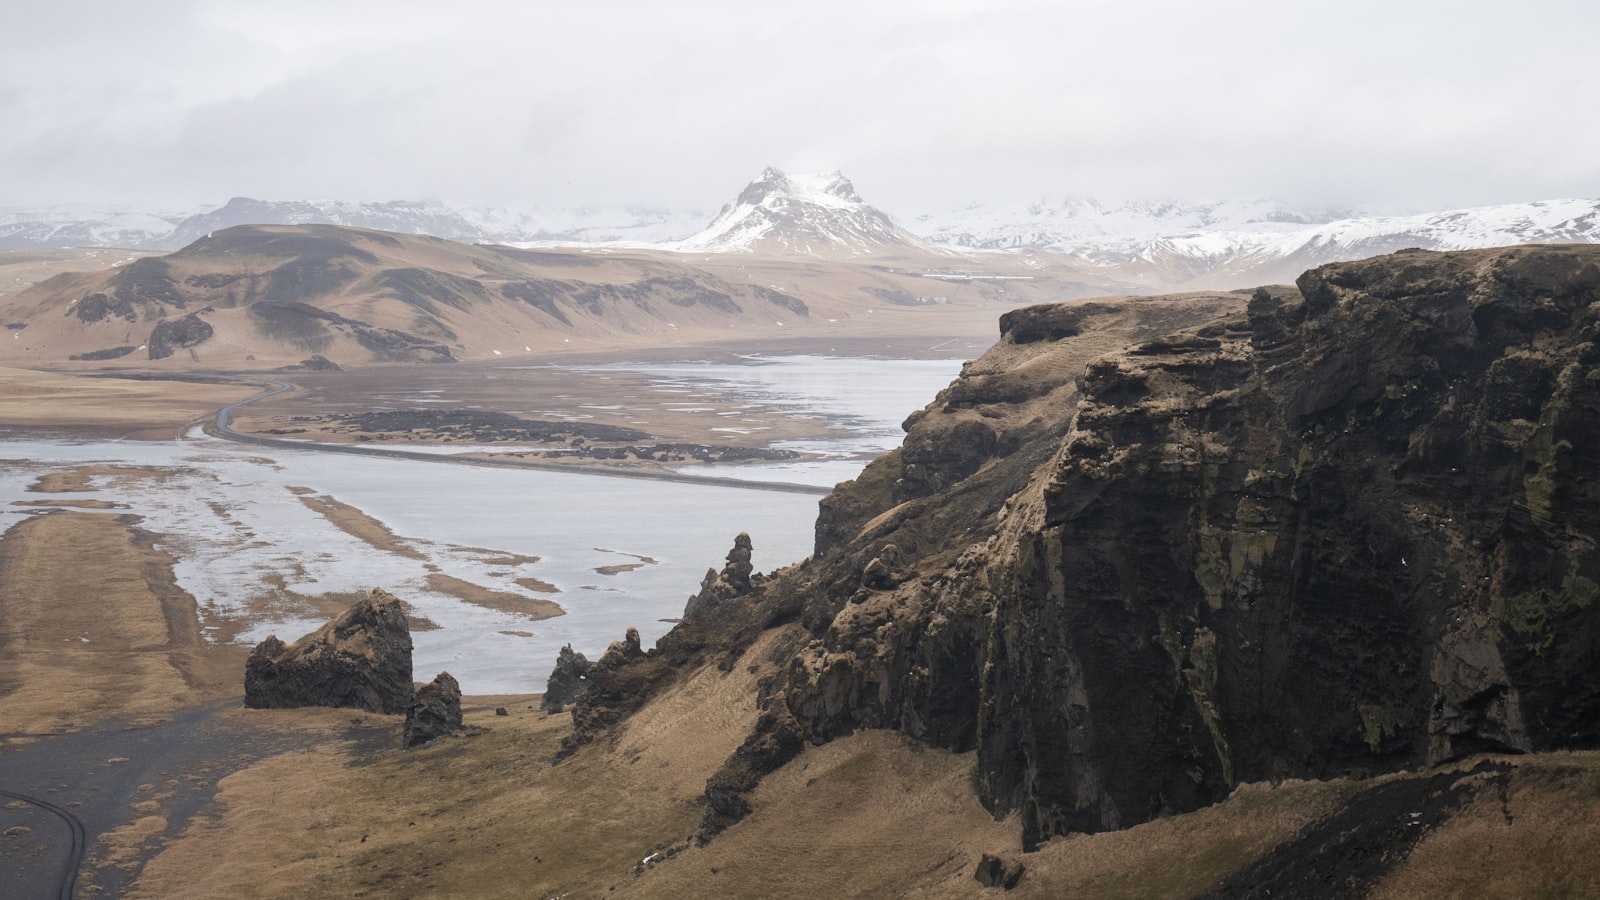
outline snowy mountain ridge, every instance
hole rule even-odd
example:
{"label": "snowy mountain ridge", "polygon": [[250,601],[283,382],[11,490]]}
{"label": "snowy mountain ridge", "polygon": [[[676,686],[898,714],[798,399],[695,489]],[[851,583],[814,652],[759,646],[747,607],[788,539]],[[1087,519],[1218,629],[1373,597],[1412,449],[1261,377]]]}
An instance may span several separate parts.
{"label": "snowy mountain ridge", "polygon": [[1557,199],[1399,216],[1360,215],[1344,209],[1305,213],[1271,200],[1210,202],[1108,202],[1082,197],[1004,205],[970,205],[914,217],[909,230],[864,201],[845,175],[793,176],[768,167],[710,220],[696,212],[626,208],[515,211],[501,208],[459,209],[437,201],[365,203],[233,199],[222,207],[188,215],[80,207],[0,210],[0,249],[94,246],[173,250],[214,231],[240,224],[335,224],[477,242],[543,247],[600,246],[685,253],[721,253],[852,258],[882,254],[982,257],[993,253],[1022,254],[1043,267],[1057,261],[1086,266],[1133,290],[1243,287],[1295,278],[1303,270],[1328,262],[1362,258],[1412,247],[1443,250],[1535,243],[1600,243],[1600,199]]}
{"label": "snowy mountain ridge", "polygon": [[724,207],[705,229],[667,248],[683,252],[762,252],[821,256],[842,255],[868,255],[889,250],[933,251],[924,241],[896,225],[886,214],[864,202],[848,179],[839,172],[814,177],[790,176],[770,166]]}
{"label": "snowy mountain ridge", "polygon": [[1104,266],[1116,267],[1139,282],[1165,288],[1196,286],[1219,288],[1251,286],[1269,281],[1292,281],[1301,271],[1330,262],[1364,258],[1410,248],[1453,250],[1540,243],[1600,243],[1600,200],[1563,199],[1462,209],[1414,215],[1357,217],[1297,226],[1262,227],[1252,223],[1239,228],[1169,235],[1148,240],[1136,247],[1082,244],[1061,250]]}
{"label": "snowy mountain ridge", "polygon": [[914,229],[932,243],[974,249],[1025,249],[1065,252],[1091,245],[1104,249],[1128,249],[1162,237],[1199,231],[1255,229],[1264,230],[1291,229],[1330,221],[1350,215],[1348,210],[1306,214],[1269,199],[1204,203],[1184,202],[1112,202],[1083,197],[986,206],[976,203],[941,212],[920,214],[913,219]]}
{"label": "snowy mountain ridge", "polygon": [[138,249],[176,250],[216,230],[243,224],[331,224],[437,237],[466,242],[542,241],[567,244],[627,242],[663,243],[694,233],[705,221],[703,213],[651,209],[592,207],[570,210],[513,211],[502,208],[455,208],[436,200],[367,202],[337,201],[266,201],[236,196],[221,207],[190,213],[144,213],[129,208],[64,205],[40,208],[0,208],[0,250],[84,246],[105,246]]}

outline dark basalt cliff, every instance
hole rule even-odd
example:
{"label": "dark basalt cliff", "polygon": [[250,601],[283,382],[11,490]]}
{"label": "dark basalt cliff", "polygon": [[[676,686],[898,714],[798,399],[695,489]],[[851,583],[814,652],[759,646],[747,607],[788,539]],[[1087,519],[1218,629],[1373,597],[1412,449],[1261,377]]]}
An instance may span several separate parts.
{"label": "dark basalt cliff", "polygon": [[[1600,246],[1550,246],[1452,253],[1410,252],[1308,271],[1295,290],[1053,305],[1020,310],[1002,320],[1003,340],[909,422],[905,445],[823,501],[815,557],[714,606],[703,603],[652,651],[597,678],[629,678],[636,699],[693,661],[721,658],[763,628],[799,621],[785,658],[763,683],[757,730],[708,785],[704,838],[740,816],[755,781],[803,749],[860,728],[894,728],[934,745],[977,752],[976,790],[995,815],[1020,811],[1027,847],[1058,833],[1117,829],[1218,801],[1241,782],[1370,773],[1429,765],[1483,751],[1514,752],[1600,745],[1600,283]],[[580,701],[580,721],[604,718]]]}

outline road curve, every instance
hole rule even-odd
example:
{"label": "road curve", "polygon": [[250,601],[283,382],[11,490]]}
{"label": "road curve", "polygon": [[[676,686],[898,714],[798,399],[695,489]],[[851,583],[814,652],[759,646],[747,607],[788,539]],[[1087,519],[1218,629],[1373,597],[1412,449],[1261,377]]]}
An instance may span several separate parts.
{"label": "road curve", "polygon": [[60,818],[68,827],[70,838],[66,863],[63,868],[57,894],[58,900],[72,900],[79,871],[84,861],[87,843],[85,826],[77,817],[66,809],[44,800],[27,795],[0,789],[0,796],[33,805]]}
{"label": "road curve", "polygon": [[761,481],[715,476],[702,476],[668,472],[595,468],[581,468],[553,463],[515,459],[469,458],[387,448],[271,438],[236,431],[231,426],[232,415],[241,407],[293,390],[295,386],[288,381],[270,380],[271,387],[261,393],[227,405],[218,410],[213,421],[203,429],[212,436],[253,445],[429,462],[490,467],[531,469],[572,474],[671,482],[743,489],[821,495],[831,494],[832,488],[798,483]]}

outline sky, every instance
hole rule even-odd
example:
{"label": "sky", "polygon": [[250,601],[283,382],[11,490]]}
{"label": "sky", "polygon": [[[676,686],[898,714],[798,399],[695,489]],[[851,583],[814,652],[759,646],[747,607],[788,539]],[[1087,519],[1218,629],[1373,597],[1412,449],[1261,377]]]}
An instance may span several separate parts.
{"label": "sky", "polygon": [[800,174],[843,170],[866,200],[901,217],[965,205],[1069,197],[1188,200],[1273,198],[1303,210],[1341,207],[1394,212],[1600,195],[1600,116],[1595,113],[1600,5],[1590,0],[1325,2],[1321,0],[813,1],[777,4],[712,0],[599,0],[589,3],[381,0],[142,0],[138,3],[0,1],[0,207],[84,202],[178,212],[223,203],[227,198],[376,200],[421,199],[522,210],[617,206],[713,211],[769,165]]}

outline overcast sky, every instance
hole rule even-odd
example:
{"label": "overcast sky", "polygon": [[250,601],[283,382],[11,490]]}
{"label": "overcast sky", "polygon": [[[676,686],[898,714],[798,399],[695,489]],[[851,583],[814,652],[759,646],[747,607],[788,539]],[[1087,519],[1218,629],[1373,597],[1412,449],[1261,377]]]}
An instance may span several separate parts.
{"label": "overcast sky", "polygon": [[713,211],[769,164],[795,172],[845,171],[867,200],[900,216],[972,202],[1071,196],[1192,199],[1273,197],[1303,208],[1334,206],[1416,210],[1600,194],[1600,116],[1596,112],[1600,2],[1141,0],[1045,2],[612,0],[590,2],[127,0],[95,2],[4,0],[0,34],[0,206],[89,201],[181,210],[242,195],[268,199],[439,199],[462,205],[542,206],[629,205]]}

